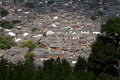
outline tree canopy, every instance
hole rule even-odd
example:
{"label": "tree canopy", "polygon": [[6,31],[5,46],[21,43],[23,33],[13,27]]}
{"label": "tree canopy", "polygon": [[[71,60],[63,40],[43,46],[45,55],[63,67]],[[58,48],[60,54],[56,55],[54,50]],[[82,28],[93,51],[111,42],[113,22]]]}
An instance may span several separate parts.
{"label": "tree canopy", "polygon": [[74,71],[77,72],[85,72],[87,69],[87,63],[85,59],[79,56],[78,59],[77,63],[75,64]]}
{"label": "tree canopy", "polygon": [[14,28],[14,24],[10,21],[5,20],[1,21],[0,26],[4,28],[9,29]]}
{"label": "tree canopy", "polygon": [[0,15],[3,17],[7,16],[9,13],[7,9],[6,11],[6,9],[1,7],[0,10]]}
{"label": "tree canopy", "polygon": [[8,36],[1,36],[0,39],[0,49],[7,49],[11,48],[14,44],[13,39],[12,41],[12,37]]}
{"label": "tree canopy", "polygon": [[102,35],[98,35],[96,40],[93,44],[92,47],[92,51],[89,57],[88,61],[89,65],[89,69],[93,71],[94,72],[99,75],[101,72],[105,72],[106,73],[114,76],[118,76],[118,62],[120,58],[120,51],[119,49],[120,45],[119,47],[120,43],[119,45],[120,39],[120,18],[113,18],[115,19],[110,19],[105,23],[107,24],[103,24],[101,27],[101,31]]}
{"label": "tree canopy", "polygon": [[22,47],[27,47],[31,50],[30,51],[36,47],[35,43],[30,40],[25,40],[22,45]]}
{"label": "tree canopy", "polygon": [[116,46],[120,46],[120,42],[119,44],[120,40],[120,18],[112,18],[114,19],[110,19],[105,23],[107,24],[103,24],[101,27],[101,33],[102,33],[104,37],[108,37],[112,39],[114,40],[112,41],[116,43]]}

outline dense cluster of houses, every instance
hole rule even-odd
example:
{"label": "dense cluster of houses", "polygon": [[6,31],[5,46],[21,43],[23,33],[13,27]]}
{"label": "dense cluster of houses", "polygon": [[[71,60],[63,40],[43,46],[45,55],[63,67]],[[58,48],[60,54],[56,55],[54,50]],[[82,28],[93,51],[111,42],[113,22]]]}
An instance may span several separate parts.
{"label": "dense cluster of houses", "polygon": [[[73,62],[73,64],[77,61],[77,57],[80,56],[87,58],[89,56],[90,52],[90,46],[95,40],[96,35],[99,34],[100,34],[100,23],[93,21],[90,19],[88,19],[83,16],[73,15],[68,12],[64,11],[62,11],[58,13],[39,14],[37,13],[33,15],[34,14],[30,11],[27,11],[21,8],[19,8],[16,10],[7,6],[6,9],[8,9],[10,13],[8,16],[4,17],[4,19],[13,21],[14,20],[20,20],[21,22],[14,25],[16,26],[12,29],[4,29],[4,34],[13,37],[14,41],[19,45],[20,44],[26,40],[31,40],[37,44],[38,45],[40,45],[31,52],[34,53],[36,61],[38,61],[38,63],[48,59],[53,58],[55,59],[58,58],[58,57],[67,59],[71,64],[71,66]],[[14,47],[9,50],[11,51],[12,49],[14,53],[15,50],[15,55],[10,56],[12,57],[14,56],[17,57],[17,51],[20,51],[21,48],[18,48],[14,49]],[[34,28],[37,30],[34,32],[32,32],[33,27]],[[22,55],[23,60],[24,60],[23,56],[24,55],[19,52],[19,55]],[[12,58],[10,58],[12,62],[14,62]],[[20,60],[16,60],[17,58],[15,59],[15,61],[19,61]],[[27,16],[26,18],[24,17]],[[22,17],[19,17],[20,16]],[[24,48],[23,49],[24,51]]]}
{"label": "dense cluster of houses", "polygon": [[[4,6],[10,13],[8,16],[1,18],[1,20],[6,19],[4,20],[17,21],[15,20],[21,21],[18,23],[14,25],[16,26],[12,29],[4,29],[4,34],[7,35],[12,36],[15,43],[19,45],[20,44],[26,40],[30,40],[34,42],[39,46],[32,50],[32,52],[35,56],[35,63],[41,65],[43,61],[51,58],[55,59],[59,57],[63,59],[64,58],[68,60],[72,66],[76,63],[78,56],[84,57],[86,59],[88,58],[91,51],[90,45],[94,42],[97,35],[98,34],[100,34],[100,23],[96,21],[91,20],[90,18],[86,18],[85,16],[73,13],[74,11],[68,12],[70,11],[65,11],[65,9],[59,9],[59,11],[46,13],[45,14],[37,12],[37,10],[33,10],[26,8],[22,7],[18,7],[7,5],[8,6]],[[30,49],[26,48],[13,47],[10,49],[5,51],[1,50],[0,51],[0,56],[5,55],[5,57],[14,63],[19,62],[17,61],[22,61],[26,60],[24,58],[25,53]],[[32,31],[32,29],[35,29],[35,31]],[[39,4],[42,4],[42,2],[40,1],[41,3]],[[86,2],[88,1],[86,0],[85,0]]]}

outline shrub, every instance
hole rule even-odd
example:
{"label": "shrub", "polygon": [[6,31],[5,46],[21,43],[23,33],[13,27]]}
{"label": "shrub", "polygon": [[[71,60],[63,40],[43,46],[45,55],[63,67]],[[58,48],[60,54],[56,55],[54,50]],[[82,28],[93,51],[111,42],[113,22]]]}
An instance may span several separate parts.
{"label": "shrub", "polygon": [[35,27],[34,27],[30,30],[33,32],[34,32],[38,29]]}
{"label": "shrub", "polygon": [[30,51],[36,47],[35,43],[30,40],[25,40],[22,45],[22,47],[27,47],[31,50]]}
{"label": "shrub", "polygon": [[9,14],[8,10],[4,9],[5,8],[0,8],[0,15],[3,17],[7,16]]}
{"label": "shrub", "polygon": [[9,21],[4,20],[2,21],[1,22],[0,26],[4,28],[10,29],[14,27],[14,24],[13,23]]}
{"label": "shrub", "polygon": [[3,36],[1,37],[0,38],[0,49],[7,49],[11,48],[14,44],[12,38],[13,37],[7,36]]}

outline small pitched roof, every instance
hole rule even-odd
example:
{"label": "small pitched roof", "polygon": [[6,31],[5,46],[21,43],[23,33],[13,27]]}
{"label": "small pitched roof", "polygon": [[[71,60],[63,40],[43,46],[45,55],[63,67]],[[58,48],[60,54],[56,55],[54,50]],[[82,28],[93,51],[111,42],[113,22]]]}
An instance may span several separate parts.
{"label": "small pitched roof", "polygon": [[51,35],[55,33],[51,30],[50,30],[46,32],[46,35]]}
{"label": "small pitched roof", "polygon": [[23,36],[28,36],[29,34],[30,33],[25,33],[27,32],[23,33]]}
{"label": "small pitched roof", "polygon": [[12,32],[8,32],[10,33],[6,33],[11,36],[16,36],[16,34]]}

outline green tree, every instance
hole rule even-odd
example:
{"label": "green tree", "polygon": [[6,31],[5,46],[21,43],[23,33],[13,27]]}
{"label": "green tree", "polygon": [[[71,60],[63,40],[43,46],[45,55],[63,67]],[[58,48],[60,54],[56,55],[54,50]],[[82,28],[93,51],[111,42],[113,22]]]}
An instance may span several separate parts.
{"label": "green tree", "polygon": [[118,80],[115,78],[111,75],[105,74],[106,73],[101,73],[99,77],[98,76],[98,80]]}
{"label": "green tree", "polygon": [[0,57],[0,80],[5,80],[7,74],[8,62],[7,60],[2,57],[4,56]]}
{"label": "green tree", "polygon": [[44,61],[43,71],[44,73],[43,77],[44,76],[43,80],[53,80],[54,77],[52,76],[54,76],[53,73],[54,70],[52,69],[54,69],[55,61],[54,59],[48,59],[50,60]]}
{"label": "green tree", "polygon": [[71,80],[71,77],[73,80],[72,73],[73,75],[72,69],[69,63],[64,59],[60,60],[62,59],[59,58],[55,60],[51,59],[44,62],[44,68],[43,66],[44,75],[44,80],[57,80],[55,79],[60,80]]}
{"label": "green tree", "polygon": [[31,50],[30,51],[36,47],[35,43],[30,40],[25,40],[22,45],[22,47],[27,47]]}
{"label": "green tree", "polygon": [[13,23],[9,21],[4,20],[2,21],[1,21],[0,25],[1,27],[9,29],[14,28],[14,24]]}
{"label": "green tree", "polygon": [[73,71],[69,63],[66,59],[62,59],[62,63],[63,71],[61,75],[61,76],[64,75],[63,78],[65,80],[70,80],[74,77],[72,77],[73,73]]}
{"label": "green tree", "polygon": [[12,41],[12,37],[8,36],[1,36],[0,39],[0,49],[7,49],[11,48],[14,44],[13,39]]}
{"label": "green tree", "polygon": [[30,30],[33,32],[34,32],[38,29],[35,27],[34,27]]}
{"label": "green tree", "polygon": [[[15,79],[13,78],[17,76],[13,74],[14,64],[13,66],[12,62],[8,62],[8,66],[7,64],[8,68],[7,66],[7,72],[5,78],[5,80],[13,80]],[[13,75],[14,75],[14,76],[13,76]]]}
{"label": "green tree", "polygon": [[35,69],[32,80],[45,80],[43,79],[44,75],[43,70],[42,69],[40,65],[36,71]]}
{"label": "green tree", "polygon": [[34,57],[33,53],[29,52],[27,54],[26,52],[25,58],[26,60],[24,64],[24,69],[23,73],[24,77],[24,80],[32,80],[34,72],[34,65],[33,60],[34,62]]}
{"label": "green tree", "polygon": [[95,74],[91,71],[87,71],[87,72],[80,73],[78,77],[78,79],[83,80],[96,80],[96,78]]}
{"label": "green tree", "polygon": [[13,71],[12,77],[13,75],[13,79],[9,78],[11,80],[25,80],[26,76],[23,74],[27,74],[28,73],[24,73],[25,69],[24,62],[19,62],[16,64],[14,64],[14,68],[11,70],[13,70],[12,73]]}
{"label": "green tree", "polygon": [[[88,61],[89,65],[89,69],[93,71],[97,74],[101,73],[102,72],[107,72],[109,74],[117,75],[118,72],[116,70],[118,69],[116,68],[118,64],[118,60],[120,57],[120,55],[116,47],[116,45],[115,47],[112,43],[108,42],[110,43],[106,43],[106,40],[105,42],[99,39],[97,41],[93,43],[92,48],[92,52],[89,57]],[[109,68],[109,72],[108,70]]]}
{"label": "green tree", "polygon": [[98,35],[96,40],[93,44],[92,47],[92,51],[88,59],[88,65],[90,71],[91,69],[94,73],[95,71],[95,74],[99,75],[102,72],[115,76],[118,76],[118,61],[120,58],[119,44],[120,30],[120,26],[119,28],[120,24],[120,19],[118,18],[114,18],[116,19],[110,19],[105,23],[107,24],[102,25],[101,30],[102,35]]}
{"label": "green tree", "polygon": [[7,9],[6,11],[6,9],[1,7],[0,10],[0,15],[3,17],[7,16],[9,13]]}
{"label": "green tree", "polygon": [[34,57],[33,53],[29,52],[25,54],[25,56],[26,62],[31,63],[33,63],[34,59]]}
{"label": "green tree", "polygon": [[103,24],[101,27],[101,33],[102,33],[104,37],[108,37],[108,38],[113,40],[114,43],[116,43],[116,46],[120,46],[120,42],[119,44],[120,40],[120,18],[112,18],[114,19],[110,19],[105,23],[107,24]]}
{"label": "green tree", "polygon": [[74,71],[77,72],[85,72],[87,69],[87,63],[85,59],[79,56],[78,59],[77,63],[75,64]]}

